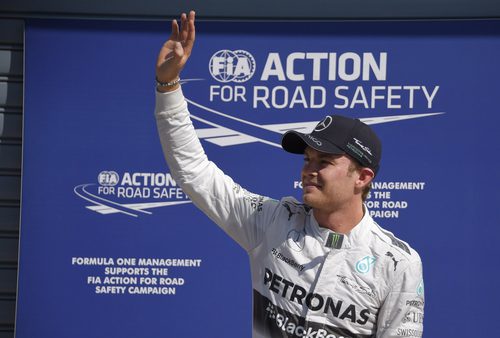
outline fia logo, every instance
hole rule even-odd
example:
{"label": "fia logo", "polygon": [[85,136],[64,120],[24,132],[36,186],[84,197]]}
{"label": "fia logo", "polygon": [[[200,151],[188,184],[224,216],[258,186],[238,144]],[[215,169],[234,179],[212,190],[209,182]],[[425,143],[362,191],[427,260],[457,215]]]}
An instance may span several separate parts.
{"label": "fia logo", "polygon": [[239,83],[248,81],[255,73],[256,65],[254,57],[248,52],[244,50],[237,50],[233,51],[227,50],[220,50],[213,54],[209,62],[209,70],[213,78],[218,81],[224,83],[231,82],[235,82]]}
{"label": "fia logo", "polygon": [[75,186],[73,190],[77,196],[93,205],[86,205],[86,208],[101,214],[106,215],[119,213],[133,217],[137,217],[142,214],[153,214],[147,209],[191,203],[188,197],[177,184],[169,173],[150,173],[124,172],[121,176],[115,171],[105,170],[100,172],[97,176],[98,186],[94,183],[86,183]]}
{"label": "fia logo", "polygon": [[356,271],[360,273],[364,274],[370,271],[371,268],[374,264],[376,260],[376,258],[372,256],[366,256],[357,261],[357,262],[355,266]]}
{"label": "fia logo", "polygon": [[119,174],[114,171],[101,171],[98,176],[98,181],[101,186],[114,186],[118,184],[119,180]]}

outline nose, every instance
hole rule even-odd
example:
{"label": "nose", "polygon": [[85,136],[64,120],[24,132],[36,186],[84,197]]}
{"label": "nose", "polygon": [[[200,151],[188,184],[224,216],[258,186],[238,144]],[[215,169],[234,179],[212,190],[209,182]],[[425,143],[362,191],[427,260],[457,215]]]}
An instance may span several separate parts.
{"label": "nose", "polygon": [[304,177],[308,176],[313,177],[318,175],[317,170],[318,172],[318,169],[316,165],[314,165],[312,161],[311,161],[304,163],[302,170],[302,174]]}

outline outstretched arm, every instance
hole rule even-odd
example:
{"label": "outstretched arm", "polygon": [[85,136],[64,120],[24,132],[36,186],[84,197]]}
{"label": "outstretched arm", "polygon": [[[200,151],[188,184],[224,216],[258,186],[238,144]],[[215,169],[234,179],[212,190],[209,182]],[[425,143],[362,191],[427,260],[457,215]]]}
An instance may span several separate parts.
{"label": "outstretched arm", "polygon": [[[171,34],[169,38],[162,47],[159,53],[156,65],[156,73],[157,81],[163,83],[173,83],[178,80],[181,72],[191,54],[194,45],[195,37],[195,12],[191,10],[188,16],[184,12],[181,16],[181,25],[180,29],[176,19],[171,21]],[[172,91],[178,88],[179,84],[178,83],[174,85],[158,86],[158,91],[163,92]]]}
{"label": "outstretched arm", "polygon": [[[208,216],[248,251],[257,246],[262,239],[265,228],[273,214],[272,210],[278,205],[277,201],[270,200],[263,196],[253,194],[242,188],[226,175],[212,162],[208,160],[194,129],[181,88],[178,83],[174,85],[159,86],[156,95],[156,115],[158,130],[164,153],[174,179],[193,202],[197,206]],[[188,16],[181,14],[181,25],[180,30],[176,20],[172,21],[172,32],[169,38],[160,51],[156,66],[156,74],[158,82],[176,82],[192,51],[195,38],[195,12],[190,12]]]}

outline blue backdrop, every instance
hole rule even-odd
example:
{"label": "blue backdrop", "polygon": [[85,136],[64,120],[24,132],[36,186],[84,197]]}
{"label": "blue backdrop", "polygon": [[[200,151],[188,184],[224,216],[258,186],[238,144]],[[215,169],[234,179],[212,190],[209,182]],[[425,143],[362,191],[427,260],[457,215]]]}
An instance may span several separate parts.
{"label": "blue backdrop", "polygon": [[[415,22],[353,23],[198,22],[196,47],[182,75],[196,129],[210,158],[248,190],[278,198],[287,194],[300,198],[301,157],[285,153],[277,147],[283,130],[312,125],[326,114],[338,113],[363,119],[377,130],[384,144],[383,163],[368,203],[377,222],[414,246],[423,259],[426,294],[424,337],[498,336],[497,284],[500,231],[497,188],[499,180],[498,103],[500,84],[500,22]],[[132,22],[28,20],[26,30],[24,140],[21,239],[16,337],[78,338],[97,337],[251,337],[251,284],[246,254],[188,201],[171,177],[163,159],[154,120],[154,66],[158,50],[169,34],[169,22]]]}

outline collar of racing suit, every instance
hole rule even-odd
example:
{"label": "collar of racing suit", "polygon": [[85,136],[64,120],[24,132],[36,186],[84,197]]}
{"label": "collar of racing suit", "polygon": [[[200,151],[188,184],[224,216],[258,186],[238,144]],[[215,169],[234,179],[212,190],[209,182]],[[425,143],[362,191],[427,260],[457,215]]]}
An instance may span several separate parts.
{"label": "collar of racing suit", "polygon": [[326,228],[320,226],[314,216],[311,209],[309,218],[310,222],[310,228],[316,238],[321,238],[325,246],[335,249],[347,249],[361,245],[364,243],[364,239],[369,231],[370,226],[373,222],[368,210],[365,205],[363,205],[364,211],[364,215],[360,222],[347,234],[340,234]]}

